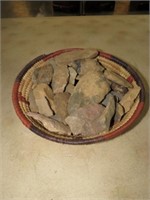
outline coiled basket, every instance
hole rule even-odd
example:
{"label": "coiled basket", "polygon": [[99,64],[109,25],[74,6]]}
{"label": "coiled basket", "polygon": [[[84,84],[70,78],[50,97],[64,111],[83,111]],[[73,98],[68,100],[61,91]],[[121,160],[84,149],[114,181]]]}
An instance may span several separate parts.
{"label": "coiled basket", "polygon": [[44,128],[39,122],[26,115],[30,110],[28,99],[29,92],[32,86],[32,74],[36,68],[43,66],[46,61],[65,52],[73,51],[78,49],[76,48],[71,49],[65,49],[54,52],[47,55],[41,55],[34,59],[26,65],[18,75],[15,81],[13,86],[12,99],[15,111],[22,122],[25,126],[33,132],[42,137],[56,142],[70,144],[87,144],[94,143],[111,139],[116,137],[122,134],[132,127],[132,126],[140,115],[143,109],[144,105],[144,97],[145,99],[144,91],[144,87],[142,82],[138,74],[128,64],[116,57],[107,53],[99,51],[99,58],[102,64],[107,65],[114,70],[119,71],[120,74],[130,82],[136,82],[136,84],[142,88],[139,95],[131,109],[121,121],[108,132],[102,135],[98,135],[85,137],[76,137],[64,135],[57,134],[49,131]]}

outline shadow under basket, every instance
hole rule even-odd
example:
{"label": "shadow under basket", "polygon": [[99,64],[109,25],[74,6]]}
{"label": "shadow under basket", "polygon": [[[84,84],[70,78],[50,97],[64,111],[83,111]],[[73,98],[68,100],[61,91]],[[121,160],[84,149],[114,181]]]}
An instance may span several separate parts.
{"label": "shadow under basket", "polygon": [[132,128],[132,126],[139,117],[144,106],[145,93],[143,84],[139,76],[128,64],[114,56],[103,52],[98,50],[99,54],[98,56],[101,63],[106,65],[116,71],[125,78],[131,83],[135,83],[141,88],[140,93],[136,99],[131,109],[120,122],[114,125],[109,131],[102,134],[93,135],[89,136],[78,136],[59,135],[61,134],[51,132],[45,129],[39,122],[28,116],[26,113],[30,111],[28,99],[29,92],[33,85],[32,80],[32,75],[35,69],[43,66],[46,61],[55,57],[65,52],[68,52],[80,49],[82,48],[72,48],[70,49],[65,49],[54,52],[47,55],[41,55],[36,58],[27,64],[17,76],[13,86],[12,99],[15,111],[22,122],[25,126],[33,132],[42,137],[56,142],[68,144],[89,144],[108,140],[116,137],[122,134],[128,130]]}

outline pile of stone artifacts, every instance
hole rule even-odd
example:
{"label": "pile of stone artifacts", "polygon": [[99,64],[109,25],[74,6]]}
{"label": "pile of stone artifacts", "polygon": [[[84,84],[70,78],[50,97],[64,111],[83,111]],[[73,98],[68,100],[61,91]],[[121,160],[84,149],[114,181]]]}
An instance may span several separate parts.
{"label": "pile of stone artifacts", "polygon": [[46,61],[44,66],[35,69],[32,75],[32,80],[33,86],[29,94],[30,111],[26,114],[41,123],[45,128],[51,132],[59,134],[77,136],[86,136],[107,133],[113,126],[113,125],[121,121],[123,117],[131,108],[140,91],[140,87],[136,85],[131,84],[124,78],[106,66],[102,66],[98,58],[98,51],[91,49],[86,49],[82,50],[75,50],[63,53],[51,59]]}

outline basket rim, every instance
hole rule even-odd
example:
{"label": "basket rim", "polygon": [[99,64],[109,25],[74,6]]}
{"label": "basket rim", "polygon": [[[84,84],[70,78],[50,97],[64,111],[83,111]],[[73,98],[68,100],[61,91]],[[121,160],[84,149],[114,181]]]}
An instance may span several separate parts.
{"label": "basket rim", "polygon": [[41,60],[46,61],[54,57],[63,53],[68,52],[75,50],[81,50],[85,48],[69,48],[67,49],[63,49],[47,54],[43,54],[35,58],[26,65],[25,66],[20,72],[17,76],[14,83],[12,91],[12,100],[15,111],[17,115],[20,119],[23,124],[29,129],[36,134],[46,139],[60,143],[69,144],[90,144],[104,141],[112,139],[120,135],[121,135],[131,128],[131,126],[139,117],[144,107],[145,101],[145,91],[144,86],[141,79],[135,70],[129,65],[128,64],[117,57],[110,54],[97,49],[99,53],[99,56],[103,57],[119,65],[128,71],[130,75],[127,80],[130,82],[134,79],[136,82],[141,88],[140,94],[139,97],[139,102],[137,108],[134,112],[130,119],[117,129],[113,131],[111,131],[103,135],[97,135],[92,137],[94,138],[88,138],[74,137],[70,139],[68,138],[63,138],[56,136],[48,134],[41,130],[37,127],[35,126],[27,119],[19,105],[19,98],[18,91],[20,83],[22,79],[22,78],[31,67],[35,64]]}

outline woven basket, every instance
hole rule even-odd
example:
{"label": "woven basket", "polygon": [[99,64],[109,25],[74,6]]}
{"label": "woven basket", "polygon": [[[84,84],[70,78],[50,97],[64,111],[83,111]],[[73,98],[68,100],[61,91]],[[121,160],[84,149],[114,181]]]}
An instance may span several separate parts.
{"label": "woven basket", "polygon": [[112,127],[110,131],[102,135],[98,135],[85,137],[79,137],[63,135],[53,133],[45,129],[39,122],[28,116],[26,114],[30,109],[28,99],[29,92],[33,85],[31,80],[33,71],[37,68],[44,66],[45,62],[50,59],[65,52],[73,51],[78,49],[74,48],[72,49],[65,49],[54,52],[47,55],[42,55],[36,58],[25,66],[21,72],[18,75],[15,81],[13,88],[12,98],[14,107],[17,114],[20,119],[25,126],[38,135],[50,140],[62,143],[73,144],[85,144],[94,143],[106,140],[108,140],[120,135],[129,129],[131,126],[139,116],[144,106],[144,88],[141,80],[137,73],[127,64],[121,60],[116,57],[106,53],[100,51],[98,56],[101,63],[105,66],[118,73],[126,79],[132,84],[136,84],[141,87],[140,93],[131,109],[120,122],[116,124]]}

